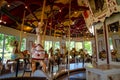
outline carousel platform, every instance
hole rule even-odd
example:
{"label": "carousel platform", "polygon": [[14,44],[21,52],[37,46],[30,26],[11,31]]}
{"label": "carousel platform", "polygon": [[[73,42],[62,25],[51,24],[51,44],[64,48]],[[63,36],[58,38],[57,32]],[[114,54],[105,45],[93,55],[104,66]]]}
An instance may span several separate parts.
{"label": "carousel platform", "polygon": [[[85,68],[84,67],[82,63],[72,63],[68,66],[70,67],[68,69],[67,66],[69,65],[64,64],[61,64],[59,67],[59,69],[57,65],[56,64],[53,68],[53,72],[49,73],[51,72],[47,73],[52,80],[69,80],[67,79],[72,80],[86,80]],[[0,76],[0,79],[4,78],[15,77],[15,72],[11,72],[13,73],[5,74]],[[19,71],[18,72],[18,77],[22,77],[23,71],[21,70]],[[30,77],[29,73],[27,73],[23,76],[26,77]],[[91,64],[89,63],[85,63],[85,65],[87,64]]]}
{"label": "carousel platform", "polygon": [[[67,79],[72,80],[86,80],[85,68],[84,67],[82,63],[71,63],[69,66],[71,67],[67,68],[66,69],[66,65],[61,65],[60,69],[58,71],[54,72],[53,80],[69,80]],[[87,64],[89,63],[85,63],[85,65]],[[55,69],[55,68],[54,67],[54,69]]]}

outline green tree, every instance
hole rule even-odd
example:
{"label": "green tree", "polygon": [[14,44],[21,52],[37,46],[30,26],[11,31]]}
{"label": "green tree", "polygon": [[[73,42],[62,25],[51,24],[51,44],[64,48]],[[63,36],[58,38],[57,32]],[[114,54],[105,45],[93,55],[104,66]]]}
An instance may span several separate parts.
{"label": "green tree", "polygon": [[11,50],[11,42],[12,42],[17,39],[16,38],[15,36],[6,35],[5,42],[6,49],[7,51]]}
{"label": "green tree", "polygon": [[89,41],[85,41],[84,43],[84,47],[91,56],[92,54],[92,49],[91,42]]}
{"label": "green tree", "polygon": [[3,41],[4,35],[2,34],[0,34],[0,49],[3,45]]}

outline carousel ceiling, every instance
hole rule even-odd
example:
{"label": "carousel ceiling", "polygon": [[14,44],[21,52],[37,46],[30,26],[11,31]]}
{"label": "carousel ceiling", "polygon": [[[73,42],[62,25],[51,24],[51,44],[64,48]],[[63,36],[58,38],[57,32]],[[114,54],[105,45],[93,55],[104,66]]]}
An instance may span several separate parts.
{"label": "carousel ceiling", "polygon": [[70,17],[69,14],[69,0],[46,0],[45,11],[44,10],[44,15],[42,15],[43,1],[45,0],[2,0],[0,4],[0,11],[1,19],[0,24],[3,25],[20,30],[21,30],[22,23],[23,25],[24,23],[23,31],[30,33],[36,33],[35,29],[38,27],[38,23],[41,21],[41,17],[43,16],[43,20],[44,24],[42,28],[46,35],[50,35],[59,37],[64,35],[68,36],[69,28],[69,24],[70,26],[70,31],[71,37],[82,37],[88,35],[91,37],[93,37],[93,35],[91,34],[86,26],[84,18],[82,14],[82,10],[83,11],[89,10],[89,8],[85,6],[84,5],[83,0],[71,0]]}

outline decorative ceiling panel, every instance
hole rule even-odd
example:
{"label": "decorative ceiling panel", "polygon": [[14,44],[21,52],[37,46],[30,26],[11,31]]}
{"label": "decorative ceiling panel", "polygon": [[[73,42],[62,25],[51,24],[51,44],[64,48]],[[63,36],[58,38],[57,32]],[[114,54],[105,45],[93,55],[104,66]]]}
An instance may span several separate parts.
{"label": "decorative ceiling panel", "polygon": [[[51,33],[54,36],[55,31],[57,30],[59,35],[61,35],[62,36],[64,32],[69,30],[69,26],[70,24],[71,37],[73,37],[77,35],[80,37],[82,37],[84,36],[80,34],[85,34],[88,29],[85,22],[86,22],[83,15],[83,12],[88,11],[89,11],[89,8],[87,4],[86,6],[86,0],[71,0],[71,6],[70,19],[69,18],[69,2],[70,0],[46,0],[45,11],[44,10],[44,15],[41,14],[43,6],[43,0],[7,0],[5,1],[7,5],[4,5],[4,7],[2,7],[1,12],[2,18],[7,22],[6,24],[2,23],[1,24],[9,27],[11,26],[15,26],[12,28],[20,29],[20,25],[19,28],[15,27],[18,23],[19,25],[22,24],[23,22],[23,18],[24,20],[24,31],[31,33],[36,33],[35,32],[35,28],[39,27],[38,26],[38,23],[42,20],[40,20],[42,15],[43,17],[44,25],[42,27],[43,32],[46,26],[47,30],[46,35],[47,33],[47,35]],[[23,17],[24,11],[25,13],[25,17]],[[68,35],[67,33],[63,35]],[[8,4],[10,5],[8,8]],[[52,33],[50,32],[52,29]],[[4,4],[2,3],[0,3],[0,4]],[[5,0],[1,0],[3,1]],[[34,32],[33,31],[34,29]]]}

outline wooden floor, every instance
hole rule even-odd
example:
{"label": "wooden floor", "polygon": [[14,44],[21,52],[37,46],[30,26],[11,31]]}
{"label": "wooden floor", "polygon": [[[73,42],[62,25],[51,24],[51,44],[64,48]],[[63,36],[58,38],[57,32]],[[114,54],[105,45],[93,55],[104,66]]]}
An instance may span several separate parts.
{"label": "wooden floor", "polygon": [[[85,80],[85,71],[79,71],[71,73],[69,76],[67,74],[59,78],[58,80],[69,80],[67,79],[72,80]],[[56,75],[56,74],[62,72],[60,71],[65,71],[66,69],[66,65],[62,65],[62,63],[59,68],[59,69],[58,71],[58,66],[54,66],[53,73],[48,73],[49,76],[52,77]],[[83,67],[82,63],[71,63],[69,69],[69,70],[73,70],[73,72],[76,68],[77,69],[83,68]],[[15,77],[15,72],[11,72],[13,73],[5,74],[0,76],[0,80],[2,78]],[[21,77],[23,73],[23,71],[19,71],[18,77]],[[25,76],[29,77],[30,76],[29,73],[26,73]],[[85,63],[85,65],[87,64],[89,63]]]}

